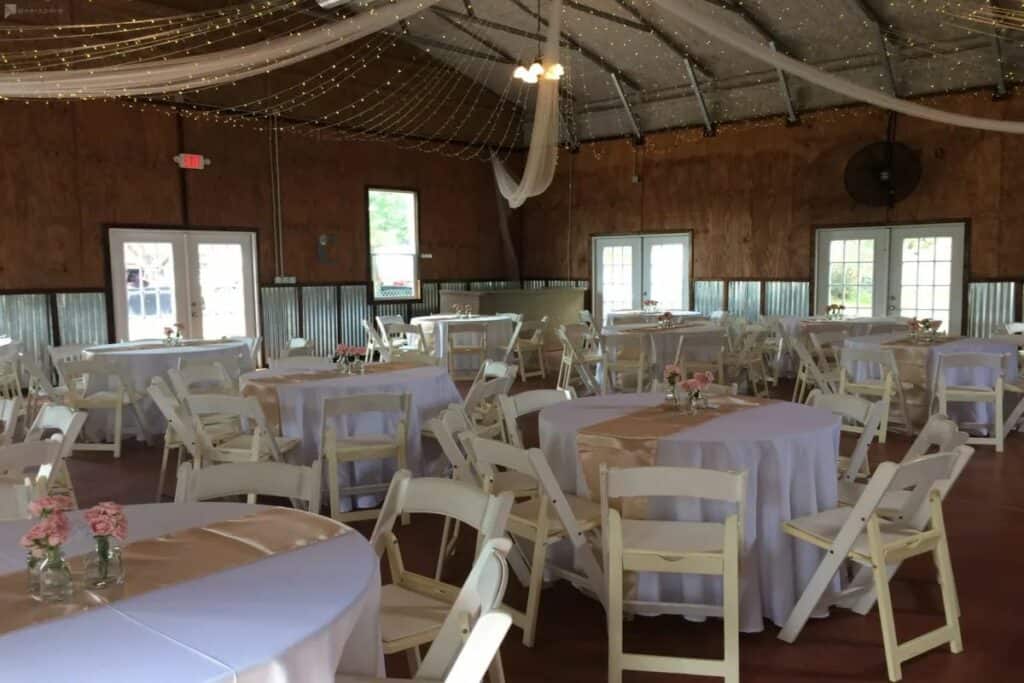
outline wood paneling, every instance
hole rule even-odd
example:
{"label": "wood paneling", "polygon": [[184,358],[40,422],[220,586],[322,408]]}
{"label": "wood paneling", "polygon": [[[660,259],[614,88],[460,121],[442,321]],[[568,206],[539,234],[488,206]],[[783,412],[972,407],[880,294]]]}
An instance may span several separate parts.
{"label": "wood paneling", "polygon": [[[0,103],[0,264],[0,290],[102,287],[105,282],[102,225],[106,223],[181,224],[183,195],[192,225],[257,228],[260,236],[260,277],[266,283],[274,276],[269,133],[252,128],[183,118],[180,145],[177,114],[161,108],[134,109],[115,103]],[[372,185],[405,187],[419,190],[421,250],[434,256],[421,262],[423,279],[488,279],[505,277],[491,168],[488,163],[402,148],[392,143],[343,142],[283,132],[280,137],[280,165],[286,273],[306,283],[366,279],[365,187]],[[171,159],[179,150],[201,153],[214,160],[209,169],[181,174]],[[317,240],[321,234],[335,236],[324,263],[317,255]]]}
{"label": "wood paneling", "polygon": [[[971,225],[970,275],[981,279],[1024,275],[1024,241],[1013,238],[1024,217],[1024,199],[1017,188],[1024,171],[1020,137],[955,128],[901,116],[896,137],[920,152],[924,169],[921,184],[912,196],[892,209],[859,206],[847,195],[842,178],[847,160],[862,146],[885,138],[887,114],[873,108],[855,108],[804,116],[801,126],[790,128],[769,121],[723,126],[717,138],[708,139],[691,130],[648,135],[646,147],[636,149],[623,140],[584,145],[575,157],[563,152],[553,187],[543,197],[527,204],[521,214],[524,250],[521,267],[525,276],[556,274],[576,278],[588,278],[591,235],[694,230],[694,277],[810,278],[814,225],[897,223],[968,219]],[[930,105],[991,118],[1024,119],[1021,97],[994,103],[983,93],[930,98]],[[571,189],[572,211],[565,210],[564,199]],[[631,183],[634,174],[639,174],[641,183]]]}

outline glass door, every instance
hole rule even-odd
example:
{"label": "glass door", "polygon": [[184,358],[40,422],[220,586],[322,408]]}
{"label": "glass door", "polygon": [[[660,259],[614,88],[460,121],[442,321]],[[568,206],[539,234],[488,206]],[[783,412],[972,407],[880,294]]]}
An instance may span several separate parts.
{"label": "glass door", "polygon": [[237,336],[253,336],[255,332],[255,302],[252,247],[252,236],[247,233],[227,233],[198,232],[189,234],[192,297],[189,302],[192,334],[196,338],[214,339]]}
{"label": "glass door", "polygon": [[111,229],[109,234],[112,289],[116,339],[126,341],[164,338],[164,329],[180,325],[184,337],[214,339],[228,336],[256,336],[254,235],[248,232],[184,231],[157,229]]}
{"label": "glass door", "polygon": [[644,277],[644,297],[657,301],[659,310],[689,310],[689,295],[690,237],[688,233],[679,235],[642,237],[644,257],[643,267]]}
{"label": "glass door", "polygon": [[594,237],[594,271],[595,283],[593,294],[594,317],[596,321],[603,321],[608,312],[620,310],[635,310],[641,308],[642,298],[642,258],[641,254],[642,242],[641,237]]}
{"label": "glass door", "polygon": [[184,326],[183,334],[189,335],[189,321],[187,301],[188,291],[184,234],[159,230],[110,230],[110,241],[113,295],[117,340],[164,339],[164,328],[180,323]]}
{"label": "glass door", "polygon": [[845,317],[897,316],[940,319],[944,322],[943,329],[952,334],[961,334],[964,278],[964,249],[965,229],[962,223],[893,227],[824,229],[817,231],[816,312],[823,315],[830,304],[843,304]]}

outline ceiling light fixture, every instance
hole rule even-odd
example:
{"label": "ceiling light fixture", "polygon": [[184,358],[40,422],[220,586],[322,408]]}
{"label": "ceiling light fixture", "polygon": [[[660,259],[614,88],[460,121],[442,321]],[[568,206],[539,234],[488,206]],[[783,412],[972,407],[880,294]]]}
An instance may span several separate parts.
{"label": "ceiling light fixture", "polygon": [[528,66],[521,65],[517,66],[513,73],[513,77],[529,84],[536,84],[542,76],[546,80],[559,80],[565,73],[564,69],[560,63],[556,62],[545,67],[542,63],[542,50],[540,42],[541,30],[541,13],[540,0],[537,0],[537,29],[538,43],[536,60]]}

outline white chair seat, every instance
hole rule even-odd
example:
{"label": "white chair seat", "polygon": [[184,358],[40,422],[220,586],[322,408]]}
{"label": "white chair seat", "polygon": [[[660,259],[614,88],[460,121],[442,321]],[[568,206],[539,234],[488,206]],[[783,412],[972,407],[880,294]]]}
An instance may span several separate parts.
{"label": "white chair seat", "polygon": [[708,522],[692,522],[637,520],[624,519],[622,522],[623,552],[628,555],[638,555],[647,554],[660,556],[699,553],[722,553],[724,546],[724,538],[725,528],[723,524]]}
{"label": "white chair seat", "polygon": [[[884,381],[880,379],[861,379],[849,382],[847,386],[851,388],[851,393],[856,393],[856,388],[859,386],[864,386],[877,387],[880,391],[884,386]],[[916,386],[912,383],[901,380],[900,384],[904,390],[911,390]]]}
{"label": "white chair seat", "polygon": [[[567,495],[566,500],[582,531],[595,528],[600,525],[601,513],[600,505],[580,497]],[[513,505],[510,516],[520,523],[535,527],[541,501],[539,497]],[[549,516],[549,536],[564,535],[564,526],[556,513],[551,509]]]}
{"label": "white chair seat", "polygon": [[[894,517],[904,507],[909,497],[909,491],[890,491],[884,494],[878,507],[879,514],[885,517]],[[866,487],[864,483],[842,480],[838,481],[840,505],[854,506]]]}
{"label": "white chair seat", "polygon": [[385,653],[390,655],[389,644],[412,639],[420,643],[425,643],[433,640],[451,609],[451,603],[424,595],[393,584],[386,584],[381,590],[380,630]]}
{"label": "white chair seat", "polygon": [[[817,514],[799,518],[785,522],[784,526],[799,532],[811,542],[823,548],[829,548],[854,509],[850,507],[841,507],[835,509],[827,510]],[[881,521],[880,526],[882,545],[888,545],[920,534],[920,531],[904,525],[889,521]],[[870,552],[867,532],[862,532],[852,546],[851,553],[859,555],[870,561]]]}
{"label": "white chair seat", "polygon": [[[251,450],[254,436],[250,434],[241,434],[233,437],[218,444],[218,449],[246,451],[247,453]],[[279,451],[283,454],[295,449],[301,442],[299,438],[285,437],[273,437],[276,443]]]}
{"label": "white chair seat", "polygon": [[992,394],[994,390],[990,387],[965,385],[946,385],[946,393],[952,393],[959,392]]}
{"label": "white chair seat", "polygon": [[373,435],[369,435],[348,437],[335,440],[339,450],[348,450],[355,449],[371,451],[393,451],[396,447],[394,438],[388,435]]}

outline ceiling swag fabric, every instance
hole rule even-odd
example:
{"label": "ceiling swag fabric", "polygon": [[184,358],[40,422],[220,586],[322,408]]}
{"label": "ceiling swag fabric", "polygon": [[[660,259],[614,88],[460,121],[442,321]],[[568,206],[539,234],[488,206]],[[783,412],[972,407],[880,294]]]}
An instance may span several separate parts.
{"label": "ceiling swag fabric", "polygon": [[1024,134],[1024,122],[1010,121],[956,114],[902,99],[854,83],[826,72],[816,67],[784,55],[724,25],[699,4],[674,0],[652,0],[663,10],[673,14],[718,40],[724,42],[756,59],[783,70],[808,82],[857,100],[911,116],[956,126],[1005,133]]}
{"label": "ceiling swag fabric", "polygon": [[268,72],[323,54],[371,34],[436,4],[440,0],[399,0],[385,9],[360,14],[290,35],[244,46],[192,56],[117,66],[71,69],[64,71],[23,71],[0,73],[0,98],[91,98],[164,94],[217,85]]}
{"label": "ceiling swag fabric", "polygon": [[[518,208],[529,198],[543,193],[550,185],[553,179],[558,156],[559,90],[559,80],[548,80],[542,77],[538,80],[535,108],[528,153],[523,176],[518,181],[510,174],[501,160],[492,155],[492,164],[498,189],[511,208]],[[543,51],[543,64],[548,65],[559,63],[561,0],[554,0],[550,3],[547,29]]]}

